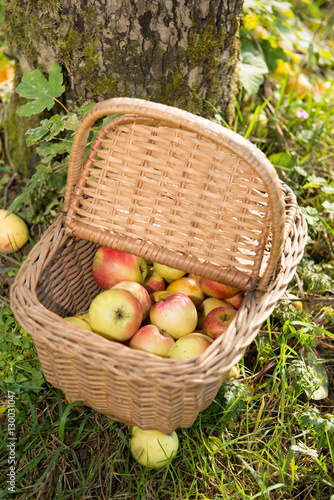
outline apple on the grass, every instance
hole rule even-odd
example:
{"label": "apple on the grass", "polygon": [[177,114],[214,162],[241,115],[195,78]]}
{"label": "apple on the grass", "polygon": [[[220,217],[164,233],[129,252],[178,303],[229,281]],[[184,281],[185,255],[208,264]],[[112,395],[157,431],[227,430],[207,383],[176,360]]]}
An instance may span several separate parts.
{"label": "apple on the grass", "polygon": [[156,326],[151,324],[142,327],[138,330],[130,340],[129,347],[135,349],[147,352],[162,357],[167,357],[169,352],[175,341],[171,336],[162,330],[161,330]]}
{"label": "apple on the grass", "polygon": [[91,303],[89,309],[89,323],[93,331],[109,339],[122,342],[132,337],[139,328],[142,321],[142,308],[138,299],[132,293],[127,290],[118,288],[105,291],[96,296]]}
{"label": "apple on the grass", "polygon": [[214,339],[218,338],[226,332],[230,324],[234,318],[237,312],[234,308],[234,310],[228,307],[219,307],[210,311],[207,315],[205,319],[204,326],[204,330],[207,335]]}
{"label": "apple on the grass", "polygon": [[138,428],[140,427],[133,426],[132,432],[132,436],[130,440],[130,449],[133,456],[139,464],[153,468],[160,468],[166,465],[173,457],[177,452],[179,443],[177,434],[174,430],[171,434],[164,434],[157,430],[145,430]]}
{"label": "apple on the grass", "polygon": [[153,293],[157,291],[164,291],[166,287],[166,285],[165,281],[158,273],[154,268],[155,267],[152,266],[148,267],[146,278],[143,280],[142,284],[148,292],[149,294]]}
{"label": "apple on the grass", "polygon": [[104,290],[108,290],[118,282],[126,280],[141,283],[145,278],[147,274],[147,267],[146,260],[143,258],[117,250],[101,246],[103,247],[98,248],[93,260],[92,271],[94,279],[100,288]]}
{"label": "apple on the grass", "polygon": [[[150,312],[150,322],[169,334],[175,339],[177,339],[192,332],[196,329],[198,318],[197,310],[191,299],[186,295],[179,293],[171,293],[171,295],[166,297],[160,297],[160,300],[152,305]],[[167,294],[170,292],[159,292]]]}
{"label": "apple on the grass", "polygon": [[186,274],[186,272],[161,264],[154,262],[153,265],[157,273],[169,283],[175,280],[180,278]]}
{"label": "apple on the grass", "polygon": [[207,296],[216,298],[221,299],[226,299],[232,297],[236,295],[240,292],[240,289],[221,283],[207,279],[208,278],[198,277],[199,282],[200,286],[203,291]]}
{"label": "apple on the grass", "polygon": [[182,293],[188,296],[194,303],[197,308],[202,302],[205,298],[205,294],[200,287],[197,279],[192,278],[190,277],[185,276],[173,281],[167,286],[166,291],[177,293]]}
{"label": "apple on the grass", "polygon": [[121,281],[112,287],[112,289],[122,289],[127,290],[133,294],[139,301],[141,305],[142,309],[143,319],[144,320],[148,317],[151,306],[151,301],[150,296],[146,289],[139,283],[132,281]]}
{"label": "apple on the grass", "polygon": [[209,346],[213,340],[206,335],[199,332],[194,332],[178,339],[175,343],[171,348],[169,352],[169,358],[181,360],[189,358],[203,353]]}
{"label": "apple on the grass", "polygon": [[228,307],[233,310],[235,310],[234,306],[225,300],[219,299],[213,297],[209,297],[203,301],[198,308],[199,317],[198,322],[197,329],[202,330],[204,329],[204,325],[205,319],[209,312],[214,309],[220,307]]}

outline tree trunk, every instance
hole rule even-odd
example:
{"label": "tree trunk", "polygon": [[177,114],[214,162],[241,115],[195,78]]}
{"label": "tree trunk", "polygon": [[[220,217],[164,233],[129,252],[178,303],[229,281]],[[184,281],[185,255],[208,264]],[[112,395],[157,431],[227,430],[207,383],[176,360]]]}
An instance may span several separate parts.
{"label": "tree trunk", "polygon": [[212,116],[214,106],[228,121],[232,121],[238,82],[236,68],[239,55],[239,26],[243,0],[179,0],[136,0],[61,0],[57,2],[41,0],[11,0],[4,12],[7,42],[14,51],[22,72],[31,71],[37,67],[46,72],[55,60],[62,66],[65,77],[67,105],[79,105],[86,101],[97,101],[117,96],[128,96],[142,98],[177,106],[204,116]]}

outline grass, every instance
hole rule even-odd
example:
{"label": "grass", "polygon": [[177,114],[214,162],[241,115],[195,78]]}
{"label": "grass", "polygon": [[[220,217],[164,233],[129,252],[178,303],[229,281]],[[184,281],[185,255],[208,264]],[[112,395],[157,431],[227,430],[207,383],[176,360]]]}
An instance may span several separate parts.
{"label": "grass", "polygon": [[[2,473],[0,480],[0,499],[50,499],[222,500],[334,500],[334,295],[334,139],[333,84],[319,91],[323,81],[333,81],[334,62],[321,64],[321,56],[297,61],[299,50],[291,58],[296,70],[303,71],[314,85],[314,94],[300,96],[294,91],[286,92],[287,75],[279,76],[272,69],[266,81],[270,84],[269,96],[262,87],[253,97],[242,91],[237,102],[234,130],[245,136],[263,150],[275,166],[281,179],[293,189],[308,223],[308,242],[303,260],[287,290],[297,295],[305,307],[300,312],[288,301],[280,301],[238,364],[239,377],[228,379],[222,386],[210,407],[202,411],[191,428],[177,430],[180,444],[176,457],[165,468],[158,470],[144,468],[133,459],[129,448],[130,428],[67,399],[65,394],[45,382],[31,337],[16,323],[9,306],[8,289],[25,256],[19,252],[11,256],[0,256],[0,380],[2,391],[0,403],[0,462]],[[51,176],[38,182],[15,212],[27,218],[32,234],[31,247],[57,215],[61,207],[64,182],[63,160],[59,160]],[[10,193],[14,187],[19,195],[28,183],[17,173],[11,175],[10,161],[3,153],[1,167],[0,200],[7,208],[12,201]],[[9,493],[11,429],[9,419],[12,405],[15,409],[16,495]],[[296,7],[312,28],[312,16],[320,19],[321,2],[298,2]],[[259,4],[257,15],[272,37],[278,36],[272,24],[272,14]],[[313,19],[317,36],[329,43],[329,28]],[[318,381],[314,373],[322,364],[329,383]],[[328,394],[320,399],[313,398],[327,387]],[[265,48],[268,34],[256,41]],[[16,393],[9,408],[8,391]],[[215,120],[224,123],[217,110]],[[274,11],[276,2],[268,1]]]}

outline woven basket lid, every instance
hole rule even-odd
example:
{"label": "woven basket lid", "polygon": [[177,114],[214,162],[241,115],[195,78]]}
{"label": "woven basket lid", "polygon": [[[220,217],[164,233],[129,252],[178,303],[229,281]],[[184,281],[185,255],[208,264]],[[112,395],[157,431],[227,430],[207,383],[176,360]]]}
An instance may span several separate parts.
{"label": "woven basket lid", "polygon": [[[284,202],[281,184],[274,168],[264,154],[246,139],[221,125],[177,108],[133,98],[116,98],[96,104],[82,119],[75,134],[70,156],[64,207],[66,214],[66,229],[75,236],[123,251],[191,273],[246,290],[257,288],[264,291],[280,267],[284,232]],[[100,129],[84,163],[84,158],[89,133],[95,122],[103,117],[117,115]]]}

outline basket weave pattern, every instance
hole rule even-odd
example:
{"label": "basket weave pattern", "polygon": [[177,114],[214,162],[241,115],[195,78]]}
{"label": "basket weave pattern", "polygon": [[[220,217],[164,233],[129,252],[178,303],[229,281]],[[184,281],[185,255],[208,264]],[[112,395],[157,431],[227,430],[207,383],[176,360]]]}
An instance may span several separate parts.
{"label": "basket weave pattern", "polygon": [[[200,411],[210,405],[232,366],[237,363],[285,291],[302,256],[306,241],[306,225],[291,189],[278,182],[284,211],[279,258],[273,261],[272,250],[277,243],[273,214],[277,212],[268,193],[266,180],[254,174],[244,158],[231,156],[230,149],[216,143],[210,148],[208,136],[200,139],[192,130],[183,131],[175,126],[167,135],[165,122],[157,136],[157,122],[131,117],[117,118],[102,129],[81,172],[76,172],[77,153],[72,157],[63,215],[47,231],[23,264],[11,290],[11,305],[16,318],[32,336],[47,380],[73,400],[77,400],[117,421],[147,429],[153,428],[168,434],[177,428],[191,426]],[[72,325],[62,318],[87,309],[91,301],[101,291],[92,278],[91,267],[97,246],[107,242],[125,246],[126,252],[157,256],[162,263],[181,262],[191,273],[196,266],[210,274],[218,269],[223,273],[238,262],[238,269],[231,274],[232,280],[242,278],[253,288],[257,272],[263,285],[268,266],[272,265],[264,292],[257,289],[249,292],[225,335],[215,340],[202,355],[180,361],[160,358],[128,347]],[[238,250],[229,261],[225,254],[220,257],[216,241],[222,232],[223,245],[239,248],[252,248],[255,232],[259,240],[248,267],[238,260]],[[131,164],[137,154],[139,159],[134,161],[139,175],[134,176]],[[202,226],[202,207],[214,211],[212,215],[205,213]],[[255,223],[249,229],[249,215],[253,210]],[[137,127],[146,138],[141,142],[137,137]],[[220,221],[233,219],[227,229]],[[208,247],[205,254],[205,228],[206,223]],[[215,226],[214,219],[218,212],[222,215]],[[171,136],[177,147],[170,150]],[[192,252],[181,253],[182,246]],[[217,166],[225,163],[224,172]],[[247,200],[243,208],[240,198]],[[258,247],[263,244],[261,251],[257,256]],[[247,231],[242,232],[243,223]]]}

